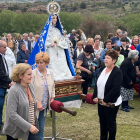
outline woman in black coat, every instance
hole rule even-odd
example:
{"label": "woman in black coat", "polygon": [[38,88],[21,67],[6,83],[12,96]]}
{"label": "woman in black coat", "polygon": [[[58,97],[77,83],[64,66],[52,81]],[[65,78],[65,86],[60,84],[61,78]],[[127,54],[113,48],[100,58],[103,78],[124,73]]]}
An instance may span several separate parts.
{"label": "woman in black coat", "polygon": [[[101,68],[99,74],[99,78],[98,76],[97,82],[95,87],[93,96],[93,100],[95,103],[99,103],[100,100],[100,104],[98,104],[98,112],[100,124],[100,139],[103,140],[115,140],[116,132],[116,118],[119,107],[122,101],[121,99],[120,92],[121,87],[123,79],[123,76],[121,70],[115,66],[115,62],[117,61],[118,57],[118,53],[114,50],[108,50],[105,54],[105,67]],[[115,104],[115,107],[113,108],[107,106],[107,102],[108,104],[110,102]],[[109,137],[108,139],[108,135],[109,133]]]}
{"label": "woman in black coat", "polygon": [[27,63],[28,60],[31,53],[29,50],[26,50],[26,46],[25,43],[21,43],[20,45],[20,49],[17,53],[17,63]]}
{"label": "woman in black coat", "polygon": [[122,105],[121,110],[126,112],[130,112],[129,108],[130,109],[134,109],[134,108],[129,106],[128,103],[129,100],[133,100],[133,97],[134,89],[133,89],[136,78],[136,68],[134,64],[134,61],[135,63],[138,59],[138,54],[140,53],[136,50],[131,50],[128,54],[128,58],[125,59],[122,63],[120,67],[121,70],[123,74],[123,81],[121,89],[122,103]]}

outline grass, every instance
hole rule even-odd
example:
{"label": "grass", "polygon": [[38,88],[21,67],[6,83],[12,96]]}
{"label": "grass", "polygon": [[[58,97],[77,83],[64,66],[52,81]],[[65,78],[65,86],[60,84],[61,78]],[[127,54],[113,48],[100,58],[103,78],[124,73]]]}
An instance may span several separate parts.
{"label": "grass", "polygon": [[[99,120],[97,112],[97,105],[83,104],[82,105],[80,109],[76,109],[74,108],[70,110],[76,110],[77,112],[77,116],[74,117],[68,114],[64,113],[56,113],[56,115],[58,118],[56,121],[56,133],[60,133],[59,137],[69,138],[70,140],[70,138],[74,140],[99,140],[100,135],[100,131]],[[130,110],[130,112],[124,112],[120,110],[119,111],[117,117],[117,131],[116,140],[140,140],[140,101],[138,101],[138,95],[139,94],[135,93],[133,101],[130,101],[129,105],[134,107],[135,108],[134,110]],[[51,136],[52,134],[52,124],[51,119],[49,114],[48,112],[47,117],[45,129],[45,136]],[[0,140],[6,140],[6,137],[2,136],[0,136]],[[5,113],[5,105],[4,107],[4,115]],[[94,91],[88,91],[91,93]]]}

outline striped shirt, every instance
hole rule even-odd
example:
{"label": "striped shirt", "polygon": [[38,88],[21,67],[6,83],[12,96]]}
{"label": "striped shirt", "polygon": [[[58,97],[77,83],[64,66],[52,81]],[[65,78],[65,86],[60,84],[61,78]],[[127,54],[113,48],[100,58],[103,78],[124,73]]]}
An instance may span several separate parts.
{"label": "striped shirt", "polygon": [[34,109],[35,106],[35,103],[34,102],[30,102],[29,109],[30,123],[30,124],[35,125],[35,120],[34,111],[35,107]]}

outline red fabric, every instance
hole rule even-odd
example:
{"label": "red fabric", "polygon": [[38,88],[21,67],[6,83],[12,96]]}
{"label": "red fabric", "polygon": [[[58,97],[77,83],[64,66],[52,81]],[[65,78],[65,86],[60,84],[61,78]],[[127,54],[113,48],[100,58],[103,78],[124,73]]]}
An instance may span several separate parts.
{"label": "red fabric", "polygon": [[132,44],[130,48],[133,50],[135,50],[135,48]]}
{"label": "red fabric", "polygon": [[63,103],[56,100],[55,100],[53,101],[52,101],[50,105],[51,109],[55,111],[56,112],[61,113],[62,111],[58,108],[61,106],[65,107],[64,106],[64,104]]}
{"label": "red fabric", "polygon": [[[139,92],[139,84],[134,84],[134,89],[135,89],[138,94]],[[139,76],[136,77],[139,79]]]}
{"label": "red fabric", "polygon": [[86,102],[90,104],[95,104],[93,101],[93,97],[92,99],[93,95],[94,94],[87,94],[85,98]]}

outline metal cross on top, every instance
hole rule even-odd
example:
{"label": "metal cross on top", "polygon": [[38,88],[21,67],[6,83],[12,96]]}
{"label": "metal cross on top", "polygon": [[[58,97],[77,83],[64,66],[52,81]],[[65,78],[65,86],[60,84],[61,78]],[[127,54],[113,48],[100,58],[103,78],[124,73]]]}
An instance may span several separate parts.
{"label": "metal cross on top", "polygon": [[54,0],[52,0],[52,3],[54,7],[55,2],[54,4]]}

